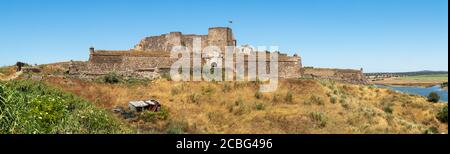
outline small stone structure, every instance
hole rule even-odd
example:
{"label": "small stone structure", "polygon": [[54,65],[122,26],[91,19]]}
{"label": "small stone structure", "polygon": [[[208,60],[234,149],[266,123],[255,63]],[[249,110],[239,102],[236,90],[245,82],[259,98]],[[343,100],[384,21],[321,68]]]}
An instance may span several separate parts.
{"label": "small stone structure", "polygon": [[130,101],[129,104],[129,109],[134,112],[140,112],[145,110],[155,112],[159,111],[161,107],[161,104],[156,100],[150,100],[146,101]]}

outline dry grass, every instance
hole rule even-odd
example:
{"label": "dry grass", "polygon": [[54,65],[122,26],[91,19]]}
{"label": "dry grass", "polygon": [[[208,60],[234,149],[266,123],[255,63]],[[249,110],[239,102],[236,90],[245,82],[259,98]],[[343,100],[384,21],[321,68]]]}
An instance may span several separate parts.
{"label": "dry grass", "polygon": [[0,79],[2,79],[7,78],[7,77],[12,75],[16,72],[16,68],[13,66],[3,66],[5,67],[0,67]]}
{"label": "dry grass", "polygon": [[448,82],[448,74],[436,74],[432,75],[421,75],[413,76],[401,77],[387,78],[383,80],[375,81],[373,81],[374,84],[391,85],[411,86],[417,86],[430,87],[432,86],[439,85],[445,82]]}
{"label": "dry grass", "polygon": [[141,121],[131,121],[129,125],[142,131],[160,132],[197,133],[309,133],[317,134],[340,133],[422,133],[433,126],[443,133],[448,133],[448,125],[438,121],[435,116],[443,105],[427,103],[426,98],[397,93],[386,89],[379,89],[363,86],[343,84],[325,81],[305,80],[286,80],[280,81],[278,91],[271,93],[262,93],[256,97],[258,85],[250,82],[177,82],[162,80],[154,81],[145,85],[129,85],[123,84],[113,85],[87,82],[75,79],[47,78],[46,82],[85,98],[93,102],[96,106],[109,109],[119,106],[126,107],[128,101],[154,98],[160,100],[164,108],[169,109],[169,117],[165,120],[160,120],[154,123]]}

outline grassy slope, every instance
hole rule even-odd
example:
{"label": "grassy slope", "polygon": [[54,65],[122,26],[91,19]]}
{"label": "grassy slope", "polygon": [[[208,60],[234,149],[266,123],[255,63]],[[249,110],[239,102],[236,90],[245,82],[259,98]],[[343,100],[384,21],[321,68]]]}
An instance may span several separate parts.
{"label": "grassy slope", "polygon": [[5,67],[0,67],[0,80],[9,76],[10,75],[12,75],[15,71],[15,67],[9,66],[3,66]]}
{"label": "grassy slope", "polygon": [[436,74],[434,75],[422,75],[410,76],[395,78],[390,78],[373,82],[374,84],[391,85],[395,85],[414,86],[424,86],[426,87],[438,85],[448,81],[448,74]]}
{"label": "grassy slope", "polygon": [[78,95],[91,101],[95,106],[109,109],[119,106],[126,107],[128,101],[155,98],[160,100],[164,108],[168,109],[169,115],[167,119],[154,121],[139,120],[131,121],[127,124],[143,132],[182,133],[422,133],[431,128],[437,128],[438,132],[448,133],[448,124],[439,122],[436,118],[437,113],[445,104],[441,103],[433,104],[428,102],[422,97],[397,93],[386,89],[379,89],[363,86],[343,84],[325,81],[305,80],[284,80],[280,82],[278,90],[273,93],[257,93],[258,84],[247,82],[225,82],[221,83],[201,82],[175,82],[160,80],[144,85],[129,85],[123,84],[115,85],[87,82],[73,79],[49,78],[46,82]]}
{"label": "grassy slope", "polygon": [[53,88],[36,81],[16,80],[17,81],[0,82],[0,134],[48,134],[61,133],[65,134],[80,133],[94,133],[98,134],[113,133],[127,133],[132,131],[122,126],[120,121],[102,109],[98,109],[92,106],[92,104],[80,98],[73,95]]}
{"label": "grassy slope", "polygon": [[448,81],[448,74],[436,74],[432,75],[421,75],[413,76],[409,76],[398,78],[400,80],[410,80],[427,81]]}

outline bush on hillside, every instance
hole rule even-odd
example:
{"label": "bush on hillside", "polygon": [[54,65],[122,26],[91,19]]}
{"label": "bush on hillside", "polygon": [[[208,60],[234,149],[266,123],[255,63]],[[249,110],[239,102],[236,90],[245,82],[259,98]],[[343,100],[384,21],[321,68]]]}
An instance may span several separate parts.
{"label": "bush on hillside", "polygon": [[0,82],[0,134],[57,134],[55,133],[70,134],[85,133],[89,134],[122,133],[129,131],[123,128],[118,121],[111,116],[104,110],[97,109],[88,102],[71,94],[49,87],[38,81],[22,80],[16,81]]}
{"label": "bush on hillside", "polygon": [[107,73],[109,74],[105,75],[103,79],[105,83],[114,84],[119,83],[121,81],[120,76],[113,72],[110,72],[112,73]]}
{"label": "bush on hillside", "polygon": [[293,95],[291,91],[288,91],[285,97],[285,102],[289,102],[289,103],[293,102]]}
{"label": "bush on hillside", "polygon": [[448,105],[444,107],[443,107],[439,113],[438,113],[437,117],[440,121],[444,123],[448,123]]}
{"label": "bush on hillside", "polygon": [[429,97],[427,97],[429,102],[431,102],[435,103],[439,102],[440,98],[439,94],[436,92],[432,92],[427,96]]}

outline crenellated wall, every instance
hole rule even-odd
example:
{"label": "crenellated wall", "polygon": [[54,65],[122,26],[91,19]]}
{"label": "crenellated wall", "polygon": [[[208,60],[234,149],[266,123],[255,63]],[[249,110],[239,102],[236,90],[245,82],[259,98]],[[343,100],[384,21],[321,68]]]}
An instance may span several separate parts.
{"label": "crenellated wall", "polygon": [[192,34],[184,35],[180,32],[173,32],[166,34],[144,38],[140,43],[135,46],[134,50],[142,51],[159,52],[170,52],[174,46],[184,46],[188,48],[192,51],[193,47],[193,42],[194,38],[201,38],[201,47],[202,49],[208,46],[217,46],[223,51],[225,50],[225,46],[236,46],[236,40],[235,40],[231,29],[226,27],[215,27],[213,28],[209,28],[208,35],[196,35]]}
{"label": "crenellated wall", "polygon": [[[132,50],[128,51],[102,51],[91,52],[89,61],[82,65],[77,64],[77,69],[72,69],[71,74],[82,74],[86,76],[95,76],[104,75],[113,72],[117,73],[123,76],[138,77],[145,77],[135,73],[138,72],[152,72],[159,73],[161,72],[156,72],[152,69],[165,70],[166,74],[171,67],[179,58],[170,58],[170,53],[162,52],[141,52]],[[280,78],[291,78],[300,77],[301,63],[300,57],[296,56],[291,57],[283,54],[279,54],[279,67],[278,72]],[[244,61],[244,66],[247,68],[249,62],[256,62],[256,60],[249,59],[246,55]],[[207,60],[203,58],[202,65],[207,65]],[[267,58],[266,62],[269,63],[269,59]],[[267,52],[267,57],[270,57]],[[267,63],[268,70],[270,70]],[[236,64],[235,59],[234,62]]]}

